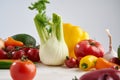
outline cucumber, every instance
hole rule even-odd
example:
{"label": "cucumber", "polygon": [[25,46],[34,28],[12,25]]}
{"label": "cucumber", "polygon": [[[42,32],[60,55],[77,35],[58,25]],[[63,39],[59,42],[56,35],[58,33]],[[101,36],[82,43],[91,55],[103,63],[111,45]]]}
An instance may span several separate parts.
{"label": "cucumber", "polygon": [[7,60],[0,60],[0,69],[9,69],[11,65],[14,61],[15,60],[9,60],[5,59]]}
{"label": "cucumber", "polygon": [[118,57],[120,60],[120,44],[117,50]]}
{"label": "cucumber", "polygon": [[13,39],[23,42],[25,46],[30,47],[35,47],[36,45],[36,41],[34,37],[28,34],[17,34],[10,37],[14,38]]}

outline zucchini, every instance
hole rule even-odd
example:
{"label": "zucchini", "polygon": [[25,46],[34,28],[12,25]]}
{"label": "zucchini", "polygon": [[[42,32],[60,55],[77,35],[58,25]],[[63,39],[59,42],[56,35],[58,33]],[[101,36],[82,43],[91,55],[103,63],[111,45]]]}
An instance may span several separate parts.
{"label": "zucchini", "polygon": [[12,36],[13,39],[23,42],[25,46],[30,47],[35,47],[36,45],[36,39],[32,36],[31,35],[22,33],[23,34],[17,34]]}
{"label": "zucchini", "polygon": [[11,60],[5,59],[6,60],[1,59],[0,62],[0,69],[9,69],[11,65],[15,60]]}
{"label": "zucchini", "polygon": [[117,51],[118,57],[120,60],[120,44]]}

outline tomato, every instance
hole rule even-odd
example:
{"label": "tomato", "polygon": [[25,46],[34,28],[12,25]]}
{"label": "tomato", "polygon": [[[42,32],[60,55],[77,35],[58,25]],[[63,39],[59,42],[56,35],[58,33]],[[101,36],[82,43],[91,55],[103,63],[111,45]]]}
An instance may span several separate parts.
{"label": "tomato", "polygon": [[112,57],[114,58],[110,59],[110,62],[120,65],[120,59],[117,57]]}
{"label": "tomato", "polygon": [[15,46],[6,46],[5,50],[8,52],[11,52],[15,50]]}
{"label": "tomato", "polygon": [[87,55],[93,55],[97,57],[103,57],[104,53],[104,49],[102,45],[101,46],[100,42],[90,39],[86,40],[80,41],[78,44],[77,43],[74,49],[76,57],[83,57]]}
{"label": "tomato", "polygon": [[27,53],[30,48],[28,47],[24,47],[20,50],[23,50],[27,55]]}
{"label": "tomato", "polygon": [[13,51],[12,54],[12,59],[20,59],[24,54],[25,56],[25,52],[23,50],[19,50],[17,51]]}
{"label": "tomato", "polygon": [[7,58],[7,53],[2,49],[0,49],[0,59],[7,59],[8,57]]}
{"label": "tomato", "polygon": [[29,59],[34,62],[39,62],[40,60],[39,53],[39,49],[35,48],[30,48],[27,53],[28,59]]}
{"label": "tomato", "polygon": [[71,57],[66,57],[65,64],[68,68],[72,68],[76,66],[77,65],[76,60],[75,58]]}
{"label": "tomato", "polygon": [[36,67],[34,63],[32,61],[28,60],[23,60],[25,61],[20,60],[16,60],[15,63],[14,61],[10,68],[10,74],[13,80],[33,80],[34,76],[35,78],[36,72]]}

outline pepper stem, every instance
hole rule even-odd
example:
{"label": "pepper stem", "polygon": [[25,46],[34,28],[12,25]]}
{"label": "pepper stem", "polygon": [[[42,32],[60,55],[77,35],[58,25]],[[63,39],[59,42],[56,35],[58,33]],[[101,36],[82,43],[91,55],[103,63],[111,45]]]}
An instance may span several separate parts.
{"label": "pepper stem", "polygon": [[87,67],[89,66],[85,63],[84,63],[81,65],[83,69],[89,68]]}

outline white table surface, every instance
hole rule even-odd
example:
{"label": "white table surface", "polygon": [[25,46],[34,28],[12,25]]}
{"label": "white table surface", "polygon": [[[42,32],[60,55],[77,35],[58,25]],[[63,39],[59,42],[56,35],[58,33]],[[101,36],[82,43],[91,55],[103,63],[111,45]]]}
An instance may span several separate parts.
{"label": "white table surface", "polygon": [[[85,72],[82,71],[78,68],[67,68],[64,66],[46,66],[42,64],[38,64],[36,65],[37,67],[37,72],[35,77],[34,80],[73,80],[71,79],[75,77],[75,76],[79,78],[79,77],[85,73]],[[3,69],[5,70],[1,69],[0,70],[0,80],[12,80],[10,74],[9,69]]]}

